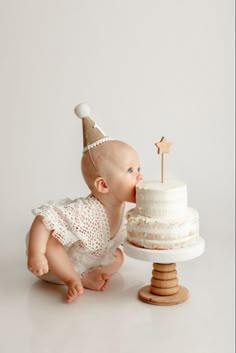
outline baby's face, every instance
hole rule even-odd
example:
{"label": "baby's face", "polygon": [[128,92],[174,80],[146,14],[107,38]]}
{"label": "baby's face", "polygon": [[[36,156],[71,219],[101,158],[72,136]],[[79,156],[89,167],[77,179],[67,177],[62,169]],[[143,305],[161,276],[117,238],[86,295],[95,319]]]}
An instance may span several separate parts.
{"label": "baby's face", "polygon": [[139,181],[142,180],[142,176],[140,173],[140,164],[138,155],[134,149],[127,145],[124,145],[113,151],[110,159],[106,165],[106,174],[105,178],[107,182],[111,195],[115,196],[120,202],[136,202],[136,186]]}

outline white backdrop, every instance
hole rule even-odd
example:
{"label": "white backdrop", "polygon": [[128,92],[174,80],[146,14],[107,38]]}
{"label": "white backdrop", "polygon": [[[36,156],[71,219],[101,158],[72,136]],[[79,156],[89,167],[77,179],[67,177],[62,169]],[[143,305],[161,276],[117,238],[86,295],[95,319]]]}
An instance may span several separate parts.
{"label": "white backdrop", "polygon": [[[172,153],[166,156],[166,174],[176,176],[188,184],[188,204],[199,211],[201,235],[206,241],[206,253],[196,262],[190,262],[185,268],[185,275],[195,288],[193,292],[199,296],[203,311],[214,323],[209,332],[201,330],[204,340],[213,342],[220,352],[229,352],[225,346],[232,347],[233,321],[234,201],[234,0],[228,0],[70,0],[0,0],[0,86],[1,104],[0,155],[1,161],[0,186],[1,244],[0,268],[2,273],[21,264],[20,277],[25,268],[24,237],[32,220],[31,209],[50,199],[85,196],[88,192],[80,173],[80,160],[82,149],[82,135],[81,122],[74,116],[73,109],[80,101],[89,103],[98,123],[111,137],[127,141],[136,148],[140,156],[143,175],[147,179],[160,177],[160,159],[153,144],[163,136],[173,142]],[[198,290],[191,273],[199,274],[204,282],[204,288]],[[197,321],[192,332],[198,332],[199,325]],[[220,309],[220,321],[216,311],[220,302]],[[8,276],[2,288],[8,288]],[[221,302],[227,293],[227,300]],[[15,283],[16,273],[11,283]]]}
{"label": "white backdrop", "polygon": [[30,209],[50,199],[82,196],[88,193],[80,173],[80,161],[82,146],[81,122],[73,114],[74,106],[81,102],[89,103],[98,122],[110,136],[127,141],[135,147],[140,155],[144,178],[158,178],[160,174],[160,159],[153,144],[164,135],[173,143],[172,153],[166,157],[166,174],[174,175],[188,183],[189,204],[200,211],[202,235],[208,240],[216,238],[216,232],[225,244],[233,240],[234,114],[234,6],[233,0],[168,1],[144,0],[96,1],[60,0],[38,1],[26,0],[21,1],[0,1],[1,71],[0,89],[1,93],[1,225],[1,238],[13,233],[14,241],[20,245],[22,235],[27,229],[32,219]]}

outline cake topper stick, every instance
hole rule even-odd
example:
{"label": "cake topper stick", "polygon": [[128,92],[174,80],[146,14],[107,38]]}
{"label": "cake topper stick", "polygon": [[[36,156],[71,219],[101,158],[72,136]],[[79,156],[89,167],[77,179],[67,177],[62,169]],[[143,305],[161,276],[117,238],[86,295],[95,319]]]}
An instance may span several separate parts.
{"label": "cake topper stick", "polygon": [[159,143],[155,143],[155,144],[158,149],[158,154],[161,154],[161,182],[164,183],[164,153],[169,153],[170,151],[170,147],[172,144],[172,143],[167,141],[167,139],[163,136],[160,141]]}

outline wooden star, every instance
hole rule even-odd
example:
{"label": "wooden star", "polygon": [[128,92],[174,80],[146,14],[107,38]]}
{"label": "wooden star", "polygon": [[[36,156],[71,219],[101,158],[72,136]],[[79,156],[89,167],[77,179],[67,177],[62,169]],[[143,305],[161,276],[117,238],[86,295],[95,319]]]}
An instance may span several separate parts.
{"label": "wooden star", "polygon": [[164,137],[162,137],[159,143],[155,143],[155,144],[158,149],[158,154],[166,153],[170,153],[170,148],[172,144],[172,142],[168,142],[166,138]]}
{"label": "wooden star", "polygon": [[158,154],[161,154],[161,181],[163,184],[164,180],[164,153],[169,153],[170,151],[170,147],[172,144],[170,141],[169,143],[165,137],[162,137],[159,143],[155,143],[155,144],[158,149]]}

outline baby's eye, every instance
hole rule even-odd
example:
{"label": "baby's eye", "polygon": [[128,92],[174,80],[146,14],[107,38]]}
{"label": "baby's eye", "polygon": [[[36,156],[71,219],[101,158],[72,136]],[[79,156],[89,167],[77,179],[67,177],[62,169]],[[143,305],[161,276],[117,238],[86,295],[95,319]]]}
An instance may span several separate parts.
{"label": "baby's eye", "polygon": [[133,173],[133,168],[132,167],[128,169],[128,173]]}
{"label": "baby's eye", "polygon": [[138,173],[140,173],[141,169],[141,167],[138,168]]}

